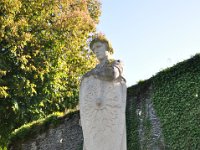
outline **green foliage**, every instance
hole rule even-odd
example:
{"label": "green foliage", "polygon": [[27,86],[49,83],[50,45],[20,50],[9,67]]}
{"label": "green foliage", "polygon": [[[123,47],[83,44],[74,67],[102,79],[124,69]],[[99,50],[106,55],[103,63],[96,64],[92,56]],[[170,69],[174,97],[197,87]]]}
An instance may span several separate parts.
{"label": "green foliage", "polygon": [[83,0],[79,1],[73,0],[61,0],[59,1],[45,0],[32,1],[28,0],[0,0],[0,107],[0,146],[5,145],[10,134],[14,129],[26,123],[46,116],[56,111],[63,111],[67,108],[72,108],[77,105],[78,99],[78,89],[80,76],[94,65],[94,59],[88,50],[88,45],[87,40],[92,32],[95,32],[95,26],[98,22],[98,18],[100,14],[100,3],[96,0]]}
{"label": "green foliage", "polygon": [[173,67],[165,70],[159,73],[154,77],[153,82],[153,100],[156,111],[161,121],[163,131],[166,144],[169,149],[176,150],[200,149],[200,56],[199,54],[190,59],[180,63]]}
{"label": "green foliage", "polygon": [[[141,96],[144,96],[145,92],[150,86],[153,87],[151,95],[156,113],[160,119],[161,127],[163,131],[165,143],[165,149],[176,150],[186,150],[190,149],[195,150],[200,149],[200,97],[200,53],[190,59],[183,62],[179,63],[173,67],[164,70],[160,72],[149,80],[139,82],[138,84],[129,88],[128,91],[127,124],[128,148],[133,149],[139,149],[139,139],[137,131],[139,127],[138,128],[137,116],[135,111],[136,107],[141,100]],[[145,124],[143,128],[150,128],[149,120],[143,120]],[[148,132],[145,136],[146,140],[148,140]],[[130,104],[129,99],[130,98],[132,99]],[[136,106],[132,106],[131,103],[134,104]]]}

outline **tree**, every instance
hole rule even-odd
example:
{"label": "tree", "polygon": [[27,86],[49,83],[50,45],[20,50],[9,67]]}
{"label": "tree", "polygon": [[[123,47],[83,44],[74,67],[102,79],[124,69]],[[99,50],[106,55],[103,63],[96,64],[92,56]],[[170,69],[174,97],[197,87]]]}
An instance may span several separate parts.
{"label": "tree", "polygon": [[87,40],[92,33],[95,32],[95,27],[98,22],[98,19],[100,15],[100,3],[96,0],[12,0],[0,0],[0,86],[0,145],[5,144],[10,133],[16,128],[23,124],[45,116],[55,111],[63,111],[67,108],[71,108],[77,105],[77,96],[80,76],[94,65],[95,60],[88,50]]}

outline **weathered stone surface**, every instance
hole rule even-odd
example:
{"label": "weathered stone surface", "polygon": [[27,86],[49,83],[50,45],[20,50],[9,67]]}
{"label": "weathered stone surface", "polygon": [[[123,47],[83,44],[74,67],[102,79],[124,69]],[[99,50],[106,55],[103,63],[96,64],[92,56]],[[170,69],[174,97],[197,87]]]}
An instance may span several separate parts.
{"label": "weathered stone surface", "polygon": [[81,85],[80,96],[80,104],[81,124],[83,129],[85,150],[126,150],[126,130],[125,117],[126,95],[126,85],[122,83],[114,81],[104,81],[97,79],[92,76],[83,80]]}
{"label": "weathered stone surface", "polygon": [[17,145],[12,145],[10,148],[10,150],[76,150],[80,149],[83,141],[82,130],[79,124],[79,114],[77,113],[75,114],[69,118],[65,118],[64,122],[65,123],[61,124],[55,128],[51,128],[46,132],[42,134],[36,136],[36,138],[31,139],[27,141],[23,142],[23,144]]}
{"label": "weathered stone surface", "polygon": [[163,135],[162,130],[158,116],[156,114],[151,97],[152,89],[150,85],[139,97],[139,102],[137,106],[137,116],[139,120],[139,127],[138,131],[140,140],[140,149],[143,150],[147,150],[145,149],[152,150],[164,150],[165,148],[164,138]]}

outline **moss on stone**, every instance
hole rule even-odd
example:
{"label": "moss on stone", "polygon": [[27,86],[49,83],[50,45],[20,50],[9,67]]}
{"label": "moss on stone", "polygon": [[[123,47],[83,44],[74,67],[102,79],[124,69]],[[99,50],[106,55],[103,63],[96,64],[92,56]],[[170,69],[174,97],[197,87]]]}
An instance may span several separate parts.
{"label": "moss on stone", "polygon": [[63,123],[66,118],[71,118],[73,114],[76,114],[80,112],[76,110],[70,110],[67,114],[61,113],[60,112],[54,113],[46,117],[47,118],[40,119],[24,125],[17,129],[11,134],[9,143],[10,143],[8,147],[9,147],[12,145],[22,145],[18,143],[23,143],[23,142],[34,138],[38,136],[38,135],[43,133],[51,128],[55,128],[56,127],[62,123]]}

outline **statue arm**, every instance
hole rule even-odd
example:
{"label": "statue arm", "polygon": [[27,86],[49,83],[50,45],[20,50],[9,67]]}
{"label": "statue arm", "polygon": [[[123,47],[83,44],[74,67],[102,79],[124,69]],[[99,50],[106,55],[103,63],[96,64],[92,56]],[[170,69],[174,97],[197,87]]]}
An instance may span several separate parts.
{"label": "statue arm", "polygon": [[123,68],[122,70],[122,66],[121,61],[117,61],[119,60],[115,61],[111,64],[107,65],[96,71],[95,76],[100,79],[110,81],[117,79],[120,75],[121,76]]}
{"label": "statue arm", "polygon": [[120,76],[121,76],[123,69],[122,64],[120,60],[116,60],[110,64],[107,65],[101,68],[95,68],[83,75],[82,79],[88,77],[92,75],[95,77],[100,79],[103,80],[111,81],[116,79]]}

